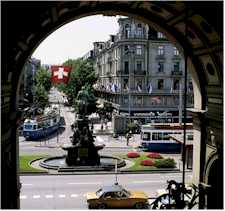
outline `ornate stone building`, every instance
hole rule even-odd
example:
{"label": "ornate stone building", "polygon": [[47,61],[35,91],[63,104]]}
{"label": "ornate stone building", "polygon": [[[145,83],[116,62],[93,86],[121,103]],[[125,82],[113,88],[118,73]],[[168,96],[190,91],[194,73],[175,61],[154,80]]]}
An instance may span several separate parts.
{"label": "ornate stone building", "polygon": [[[131,18],[118,18],[119,28],[119,32],[115,35],[111,35],[110,39],[106,42],[94,42],[94,67],[99,78],[95,88],[98,92],[100,97],[113,103],[118,115],[130,117],[143,123],[150,122],[178,122],[180,113],[180,121],[182,121],[182,101],[184,85],[184,60],[175,46],[172,45],[161,32],[156,31],[148,25]],[[188,107],[193,107],[193,91],[192,87],[191,76],[188,74]],[[188,116],[191,122],[191,116]]]}

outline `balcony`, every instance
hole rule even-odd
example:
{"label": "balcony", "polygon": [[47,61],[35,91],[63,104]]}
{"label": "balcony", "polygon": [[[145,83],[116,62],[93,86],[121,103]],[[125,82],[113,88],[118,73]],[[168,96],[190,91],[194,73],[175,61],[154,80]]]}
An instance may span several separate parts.
{"label": "balcony", "polygon": [[182,76],[183,74],[183,72],[179,70],[172,70],[171,73],[172,76]]}
{"label": "balcony", "polygon": [[139,34],[141,35],[133,34],[129,34],[131,35],[125,36],[126,35],[121,36],[121,40],[137,39],[143,39],[141,40],[146,39],[147,41],[147,35],[145,34]]}
{"label": "balcony", "polygon": [[144,70],[135,70],[134,73],[136,75],[146,75],[146,71]]}
{"label": "balcony", "polygon": [[163,53],[162,55],[158,55],[156,56],[156,60],[165,60],[165,55]]}

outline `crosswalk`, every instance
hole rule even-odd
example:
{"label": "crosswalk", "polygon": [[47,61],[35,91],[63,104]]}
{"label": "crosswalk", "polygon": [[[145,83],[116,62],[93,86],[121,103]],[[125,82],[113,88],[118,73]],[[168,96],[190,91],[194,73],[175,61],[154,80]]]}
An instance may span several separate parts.
{"label": "crosswalk", "polygon": [[45,199],[61,198],[69,198],[67,197],[71,198],[84,197],[86,197],[86,194],[79,194],[74,193],[70,194],[59,194],[55,195],[51,194],[40,195],[34,194],[36,195],[20,195],[20,199],[22,200],[29,199],[27,200],[32,199],[40,199],[47,198]]}

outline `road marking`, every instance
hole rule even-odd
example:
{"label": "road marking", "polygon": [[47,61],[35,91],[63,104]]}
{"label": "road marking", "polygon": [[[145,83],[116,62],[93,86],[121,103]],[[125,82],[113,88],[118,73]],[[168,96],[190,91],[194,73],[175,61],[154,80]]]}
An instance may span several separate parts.
{"label": "road marking", "polygon": [[59,194],[58,197],[61,198],[65,198],[67,196],[64,194]]}
{"label": "road marking", "polygon": [[22,182],[22,186],[32,186],[34,184],[23,184]]}
{"label": "road marking", "polygon": [[159,183],[163,183],[163,181],[159,180],[153,180],[149,181],[134,181],[131,183],[138,183],[136,184],[141,183],[156,183],[154,182]]}
{"label": "road marking", "polygon": [[35,199],[40,198],[40,195],[33,195],[34,200]]}
{"label": "road marking", "polygon": [[51,195],[45,195],[46,198],[53,198],[55,196]]}
{"label": "road marking", "polygon": [[25,195],[20,195],[20,199],[27,199],[27,196]]}
{"label": "road marking", "polygon": [[67,184],[72,185],[90,185],[103,184],[100,182],[92,182],[86,183],[88,182],[84,183],[80,182],[81,183],[77,182],[79,183],[72,182],[71,183],[67,183]]}
{"label": "road marking", "polygon": [[73,198],[78,197],[78,194],[71,194],[72,199]]}
{"label": "road marking", "polygon": [[84,195],[83,193],[83,197],[86,197],[87,196],[86,192]]}

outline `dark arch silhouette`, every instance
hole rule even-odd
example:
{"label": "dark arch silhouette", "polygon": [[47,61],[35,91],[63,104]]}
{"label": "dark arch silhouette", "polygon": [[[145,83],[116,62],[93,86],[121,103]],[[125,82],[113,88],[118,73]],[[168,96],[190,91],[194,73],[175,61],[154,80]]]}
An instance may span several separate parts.
{"label": "dark arch silhouette", "polygon": [[[20,189],[17,166],[18,158],[18,153],[17,130],[20,114],[17,110],[17,102],[21,73],[25,62],[42,40],[55,30],[64,24],[76,19],[90,15],[98,14],[113,15],[117,14],[131,16],[150,24],[165,33],[170,40],[175,43],[177,48],[182,52],[188,55],[189,59],[189,66],[200,94],[198,98],[199,103],[196,107],[203,110],[207,109],[207,124],[216,130],[222,144],[223,102],[223,59],[222,55],[223,49],[223,2],[162,2],[146,1],[142,2],[138,1],[116,1],[110,2],[106,1],[54,2],[49,1],[47,2],[2,2],[2,57],[1,76],[2,98],[2,110],[1,115],[4,122],[1,127],[2,137],[1,141],[2,143],[2,163],[1,167],[2,171],[1,181],[2,193],[1,208],[19,208],[19,193]],[[188,36],[184,36],[185,14],[188,16]]]}

